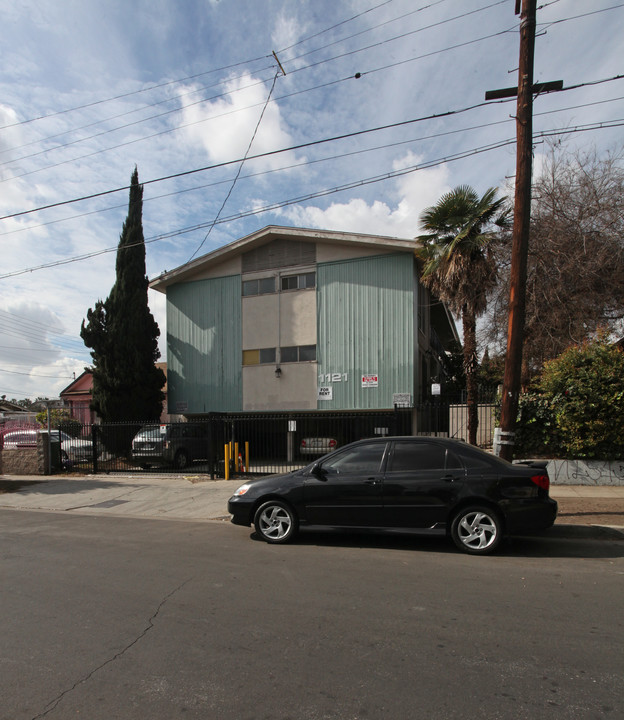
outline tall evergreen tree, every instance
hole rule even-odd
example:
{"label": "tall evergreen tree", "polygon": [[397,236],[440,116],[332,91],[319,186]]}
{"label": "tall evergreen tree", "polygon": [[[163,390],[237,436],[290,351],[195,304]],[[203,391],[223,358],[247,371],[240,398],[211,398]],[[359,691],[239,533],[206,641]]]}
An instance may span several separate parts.
{"label": "tall evergreen tree", "polygon": [[160,354],[158,347],[159,328],[148,307],[148,281],[145,264],[145,248],[142,221],[142,207],[143,187],[138,180],[138,171],[136,166],[131,179],[128,214],[120,236],[116,260],[116,281],[106,301],[98,300],[94,308],[88,310],[86,325],[84,319],[81,328],[81,336],[86,346],[92,348],[93,370],[93,394],[92,407],[104,422],[137,420],[142,421],[158,420],[162,410],[164,373],[154,365]]}

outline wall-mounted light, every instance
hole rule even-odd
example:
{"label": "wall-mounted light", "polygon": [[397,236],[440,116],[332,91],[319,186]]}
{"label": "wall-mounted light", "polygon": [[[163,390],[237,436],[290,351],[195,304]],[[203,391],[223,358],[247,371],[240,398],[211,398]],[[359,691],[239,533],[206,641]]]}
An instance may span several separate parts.
{"label": "wall-mounted light", "polygon": [[278,380],[281,376],[281,372],[282,374],[281,368],[278,366],[276,366],[275,371],[275,375]]}

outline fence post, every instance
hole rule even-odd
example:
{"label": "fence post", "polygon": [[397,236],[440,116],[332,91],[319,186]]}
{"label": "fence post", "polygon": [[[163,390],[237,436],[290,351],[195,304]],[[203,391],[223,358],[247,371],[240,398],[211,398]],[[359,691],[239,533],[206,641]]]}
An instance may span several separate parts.
{"label": "fence post", "polygon": [[93,473],[96,474],[98,473],[98,463],[97,440],[97,426],[93,423],[91,427],[92,441],[92,455]]}

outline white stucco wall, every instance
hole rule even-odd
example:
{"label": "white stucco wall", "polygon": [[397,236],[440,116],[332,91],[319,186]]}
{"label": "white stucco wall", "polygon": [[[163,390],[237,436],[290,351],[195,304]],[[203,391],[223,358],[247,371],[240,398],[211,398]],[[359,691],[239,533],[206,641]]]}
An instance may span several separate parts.
{"label": "white stucco wall", "polygon": [[292,363],[281,365],[281,377],[276,378],[274,365],[261,365],[244,367],[242,372],[243,380],[243,411],[305,410],[316,409],[317,381],[317,363]]}

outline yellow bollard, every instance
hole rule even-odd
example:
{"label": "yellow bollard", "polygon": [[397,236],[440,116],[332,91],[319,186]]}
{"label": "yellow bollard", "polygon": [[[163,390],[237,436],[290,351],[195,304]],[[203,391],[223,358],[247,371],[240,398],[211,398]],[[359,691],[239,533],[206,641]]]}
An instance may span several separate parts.
{"label": "yellow bollard", "polygon": [[247,440],[245,443],[245,470],[248,474],[249,470],[249,443]]}
{"label": "yellow bollard", "polygon": [[224,448],[225,466],[225,479],[229,481],[229,475],[230,471],[229,467],[230,463],[230,449],[229,444],[226,444]]}
{"label": "yellow bollard", "polygon": [[236,442],[234,446],[234,462],[235,470],[237,473],[240,469],[239,464],[239,455],[238,442]]}

